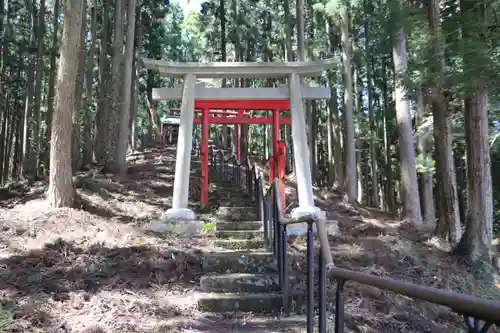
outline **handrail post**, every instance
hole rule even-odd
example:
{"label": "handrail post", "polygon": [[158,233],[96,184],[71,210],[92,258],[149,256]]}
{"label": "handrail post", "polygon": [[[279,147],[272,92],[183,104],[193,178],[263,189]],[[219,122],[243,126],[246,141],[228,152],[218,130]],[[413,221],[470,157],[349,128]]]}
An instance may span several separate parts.
{"label": "handrail post", "polygon": [[326,333],[326,300],[327,296],[326,279],[326,262],[321,250],[319,252],[319,311],[319,333]]}
{"label": "handrail post", "polygon": [[266,247],[269,251],[271,247],[270,232],[269,218],[268,203],[268,197],[262,195],[263,218],[264,226],[264,230],[266,243]]}
{"label": "handrail post", "polygon": [[313,329],[314,321],[313,323],[314,313],[314,253],[313,222],[308,222],[307,241],[307,311],[307,333],[313,333]]}
{"label": "handrail post", "polygon": [[339,279],[337,281],[336,294],[335,317],[335,333],[343,333],[344,331],[344,295],[343,295],[345,280]]}
{"label": "handrail post", "polygon": [[288,285],[289,281],[288,274],[288,269],[287,246],[287,242],[288,238],[287,233],[287,229],[286,225],[283,225],[282,230],[282,247],[281,251],[282,255],[282,273],[283,279],[282,277],[283,282],[282,286],[283,304],[283,311],[287,317],[290,313],[289,304]]}

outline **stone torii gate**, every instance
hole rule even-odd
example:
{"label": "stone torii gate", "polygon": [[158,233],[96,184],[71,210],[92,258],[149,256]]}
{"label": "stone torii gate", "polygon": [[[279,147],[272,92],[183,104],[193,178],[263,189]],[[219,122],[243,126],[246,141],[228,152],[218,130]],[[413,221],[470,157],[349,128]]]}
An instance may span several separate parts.
{"label": "stone torii gate", "polygon": [[[323,71],[337,66],[339,61],[332,59],[310,62],[259,62],[251,63],[245,62],[181,63],[147,59],[143,59],[143,63],[148,70],[157,71],[161,76],[183,78],[183,84],[170,88],[157,88],[152,91],[152,100],[181,100],[180,125],[179,127],[172,208],[168,209],[162,217],[163,221],[174,220],[196,220],[196,214],[188,208],[189,178],[190,172],[192,141],[193,123],[195,111],[195,101],[224,100],[280,100],[289,99],[295,168],[299,206],[291,212],[292,217],[297,217],[308,214],[317,214],[324,217],[324,212],[314,206],[310,164],[310,154],[307,141],[303,99],[330,99],[330,89],[323,87],[312,88],[300,83],[300,78],[306,77],[320,76]],[[208,88],[203,84],[196,84],[197,78],[288,78],[288,84],[275,88]]]}

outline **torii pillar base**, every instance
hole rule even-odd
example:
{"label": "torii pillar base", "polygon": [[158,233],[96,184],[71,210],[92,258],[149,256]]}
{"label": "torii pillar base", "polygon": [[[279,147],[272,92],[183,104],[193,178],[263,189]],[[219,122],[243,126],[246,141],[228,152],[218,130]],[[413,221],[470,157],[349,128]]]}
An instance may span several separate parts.
{"label": "torii pillar base", "polygon": [[187,208],[170,208],[157,220],[153,221],[150,226],[150,231],[158,233],[189,234],[200,234],[204,224],[203,221],[196,220],[196,214],[191,210]]}
{"label": "torii pillar base", "polygon": [[[319,207],[311,206],[300,206],[293,209],[290,214],[292,218],[297,218],[302,217],[308,215],[313,215],[324,220],[326,219],[326,212],[321,210]],[[300,223],[296,224],[290,225],[287,228],[287,233],[290,235],[302,236],[307,234],[307,230],[308,226],[307,223]],[[313,224],[313,232],[316,232],[316,226],[317,225]]]}

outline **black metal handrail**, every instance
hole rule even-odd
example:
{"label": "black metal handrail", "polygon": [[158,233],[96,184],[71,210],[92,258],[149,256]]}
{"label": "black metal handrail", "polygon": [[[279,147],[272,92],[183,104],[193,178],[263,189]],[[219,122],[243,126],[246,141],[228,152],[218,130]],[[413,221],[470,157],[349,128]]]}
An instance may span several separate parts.
{"label": "black metal handrail", "polygon": [[320,247],[318,262],[319,272],[318,332],[326,333],[327,301],[327,278],[336,280],[334,333],[344,333],[344,291],[346,282],[351,281],[396,293],[412,298],[444,306],[464,317],[467,333],[486,333],[493,325],[500,326],[500,302],[431,287],[427,287],[390,278],[376,276],[341,268],[335,267],[330,246],[328,240],[324,220],[312,215],[305,216],[298,218],[287,218],[282,215],[278,178],[274,179],[271,185],[266,189],[264,174],[247,158],[244,162],[234,164],[233,168],[238,176],[232,179],[238,184],[242,184],[241,175],[245,174],[247,191],[252,195],[260,221],[262,221],[266,248],[270,250],[276,258],[279,278],[279,285],[283,298],[283,313],[290,314],[290,296],[288,281],[289,271],[287,248],[288,240],[287,227],[294,224],[307,223],[307,255],[306,294],[307,332],[312,333],[314,329],[314,312],[315,308],[314,293],[314,240],[313,225],[315,224],[319,235]]}
{"label": "black metal handrail", "polygon": [[[320,241],[319,270],[319,333],[326,332],[326,276],[337,281],[335,308],[335,333],[344,333],[344,299],[343,295],[345,283],[351,281],[400,294],[412,298],[444,306],[463,316],[468,332],[486,333],[494,325],[500,326],[500,302],[435,288],[422,286],[389,278],[372,275],[335,267],[327,237],[326,229],[323,220],[311,215],[295,219],[291,219],[283,217],[280,210],[280,200],[278,180],[274,179],[272,185],[267,191],[260,205],[267,205],[273,210],[272,221],[268,222],[269,214],[262,219],[264,225],[273,225],[278,232],[273,232],[272,235],[275,245],[273,249],[278,261],[278,269],[283,295],[283,310],[288,314],[288,285],[283,282],[288,280],[287,248],[287,226],[299,223],[308,223],[307,239],[307,332],[313,332],[314,294],[314,282],[313,278],[314,266],[314,248],[313,223],[317,225]],[[480,323],[481,319],[485,324]]]}
{"label": "black metal handrail", "polygon": [[[220,174],[223,180],[227,181],[231,181],[239,186],[245,182],[248,189],[252,187],[251,180],[251,174],[252,166],[249,158],[247,157],[244,162],[239,162],[235,154],[230,155],[226,160],[223,150],[217,150],[209,149],[209,163],[213,171]],[[250,189],[249,193],[253,193]]]}

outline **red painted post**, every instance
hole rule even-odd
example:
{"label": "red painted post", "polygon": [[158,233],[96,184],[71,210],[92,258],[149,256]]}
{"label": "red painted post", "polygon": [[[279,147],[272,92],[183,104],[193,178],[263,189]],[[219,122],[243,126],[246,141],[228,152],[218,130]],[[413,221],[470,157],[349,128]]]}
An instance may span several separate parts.
{"label": "red painted post", "polygon": [[[284,190],[285,176],[284,164],[282,165],[281,158],[284,158],[284,147],[282,157],[278,143],[280,140],[280,125],[291,125],[291,119],[288,117],[279,117],[279,111],[289,111],[290,105],[288,99],[284,100],[211,100],[195,101],[195,113],[201,116],[194,117],[194,124],[202,124],[201,157],[202,170],[201,191],[200,201],[202,206],[206,206],[208,202],[208,128],[210,124],[219,124],[236,125],[236,143],[237,155],[238,161],[241,157],[241,146],[240,137],[242,124],[269,124],[273,126],[273,153],[269,160],[270,178],[272,182],[276,176],[279,180],[282,194],[283,205],[285,204],[284,200],[285,194]],[[244,114],[244,110],[272,110],[273,114],[272,117],[254,118]],[[180,112],[180,109],[172,108],[172,111]],[[214,115],[221,115],[221,117],[214,117]]]}
{"label": "red painted post", "polygon": [[[272,172],[270,172],[270,182],[272,182],[274,178],[279,176],[277,168],[279,155],[279,150],[278,143],[280,139],[280,123],[279,110],[272,110],[272,137],[273,157],[270,161],[270,165],[269,167]],[[272,173],[272,178],[271,176]]]}
{"label": "red painted post", "polygon": [[278,174],[280,194],[281,198],[282,209],[283,213],[286,208],[285,183],[285,178],[286,174],[285,171],[286,155],[285,157],[286,151],[286,146],[284,142],[280,140],[278,144],[279,155],[278,162]]}
{"label": "red painted post", "polygon": [[[236,129],[235,134],[236,152],[236,156],[238,161],[240,162],[241,154],[241,143],[240,139],[241,133],[241,127],[240,123],[235,125]],[[240,118],[244,116],[244,109],[239,109],[238,112],[238,118]]]}
{"label": "red painted post", "polygon": [[209,182],[208,175],[209,177],[208,168],[208,135],[209,137],[208,109],[203,109],[202,116],[202,133],[201,148],[202,152],[201,161],[201,184],[200,203],[202,207],[206,207],[208,204],[208,188]]}

